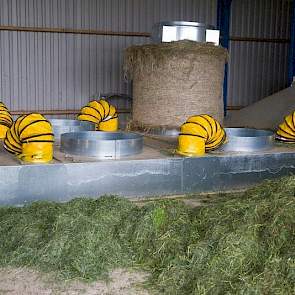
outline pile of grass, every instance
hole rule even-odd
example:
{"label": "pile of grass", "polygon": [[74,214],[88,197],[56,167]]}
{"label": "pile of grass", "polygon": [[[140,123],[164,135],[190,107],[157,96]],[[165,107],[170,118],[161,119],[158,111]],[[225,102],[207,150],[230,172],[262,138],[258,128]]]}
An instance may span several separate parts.
{"label": "pile of grass", "polygon": [[0,266],[28,266],[58,273],[64,278],[79,278],[94,280],[106,275],[108,271],[116,267],[139,266],[151,272],[149,284],[165,294],[295,294],[295,176],[274,181],[269,181],[240,195],[215,199],[198,208],[189,208],[180,201],[167,200],[150,202],[140,208],[129,201],[113,197],[104,197],[97,200],[78,199],[65,204],[47,203],[38,203],[22,208],[0,208]]}
{"label": "pile of grass", "polygon": [[76,199],[70,202],[62,204],[47,202],[38,202],[22,208],[0,208],[0,266],[22,266],[35,267],[44,271],[57,273],[60,277],[65,279],[78,278],[93,280],[99,277],[104,277],[109,269],[120,266],[130,265],[131,261],[127,251],[123,248],[119,240],[114,236],[114,232],[121,220],[125,219],[133,205],[126,200],[113,197],[105,197],[97,200],[87,199]]}

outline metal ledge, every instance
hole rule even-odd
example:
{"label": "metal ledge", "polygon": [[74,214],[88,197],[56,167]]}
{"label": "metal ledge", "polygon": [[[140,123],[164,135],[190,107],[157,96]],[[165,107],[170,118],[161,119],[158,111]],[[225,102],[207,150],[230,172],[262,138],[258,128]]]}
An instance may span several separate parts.
{"label": "metal ledge", "polygon": [[[279,147],[269,151],[250,154],[238,154],[208,155],[199,158],[163,157],[157,159],[146,155],[145,159],[133,159],[113,161],[104,161],[77,163],[65,163],[42,165],[20,165],[0,166],[0,205],[22,205],[29,202],[40,200],[49,200],[63,202],[76,197],[97,197],[107,194],[113,194],[125,197],[139,197],[182,194],[191,193],[225,191],[244,188],[255,184],[265,179],[274,178],[295,173],[295,150],[283,147]],[[4,156],[2,152],[1,156],[2,160]]]}

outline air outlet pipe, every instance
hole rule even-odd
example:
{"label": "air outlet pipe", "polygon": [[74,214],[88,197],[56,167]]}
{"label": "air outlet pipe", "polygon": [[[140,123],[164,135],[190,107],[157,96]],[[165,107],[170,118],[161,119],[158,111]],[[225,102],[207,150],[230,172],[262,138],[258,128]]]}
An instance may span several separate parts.
{"label": "air outlet pipe", "polygon": [[295,111],[292,112],[292,113],[284,118],[284,122],[279,125],[277,130],[276,133],[276,139],[281,141],[283,142],[287,142],[294,143],[295,141]]}
{"label": "air outlet pipe", "polygon": [[192,116],[182,125],[180,129],[180,133],[178,139],[178,147],[177,152],[182,155],[187,156],[203,156],[206,152],[214,150],[221,146],[224,142],[226,138],[226,134],[220,123],[210,116],[205,114],[206,115],[200,115]]}
{"label": "air outlet pipe", "polygon": [[0,102],[0,139],[4,139],[6,135],[6,133],[10,127],[11,127],[13,123],[13,119],[9,111],[4,103]]}
{"label": "air outlet pipe", "polygon": [[115,107],[107,102],[105,99],[101,99],[98,101],[91,101],[85,106],[81,109],[80,113],[77,118],[82,121],[86,121],[90,122],[95,123],[96,129],[98,131],[106,131],[113,132],[118,130],[118,115]]}
{"label": "air outlet pipe", "polygon": [[18,118],[7,132],[4,142],[4,148],[9,152],[17,156],[21,160],[25,162],[36,163],[46,163],[52,160],[53,156],[53,148],[54,136],[51,124],[43,115],[35,113],[31,113],[33,114],[23,115]]}

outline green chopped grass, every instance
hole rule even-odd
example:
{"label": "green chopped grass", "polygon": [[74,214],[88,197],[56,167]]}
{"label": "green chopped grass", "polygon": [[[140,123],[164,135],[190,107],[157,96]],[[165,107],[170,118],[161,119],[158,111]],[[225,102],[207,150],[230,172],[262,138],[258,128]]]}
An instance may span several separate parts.
{"label": "green chopped grass", "polygon": [[62,279],[77,278],[92,280],[106,276],[108,271],[117,267],[142,267],[150,272],[149,286],[164,294],[295,294],[295,176],[272,181],[268,181],[244,193],[216,198],[212,200],[208,199],[205,207],[189,208],[179,200],[166,200],[150,202],[140,207],[129,201],[114,197],[103,197],[96,200],[88,199],[77,199],[64,204],[45,202],[38,202],[22,208],[0,208],[0,266],[27,266],[58,274]]}
{"label": "green chopped grass", "polygon": [[8,265],[36,267],[44,271],[55,271],[63,278],[69,279],[74,278],[80,278],[92,280],[98,277],[103,277],[109,269],[118,266],[130,265],[130,260],[128,254],[114,235],[114,230],[134,205],[126,200],[113,197],[105,197],[97,200],[87,199],[76,199],[65,204],[61,204],[45,202],[38,202],[22,208],[2,208],[0,212],[0,251],[0,266]]}

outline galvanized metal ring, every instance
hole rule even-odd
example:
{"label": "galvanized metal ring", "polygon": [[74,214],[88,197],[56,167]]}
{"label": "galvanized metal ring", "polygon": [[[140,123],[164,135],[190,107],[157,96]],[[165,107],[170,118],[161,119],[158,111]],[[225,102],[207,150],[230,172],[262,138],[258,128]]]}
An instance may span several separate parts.
{"label": "galvanized metal ring", "polygon": [[237,152],[250,152],[262,150],[269,149],[273,146],[274,137],[273,132],[266,130],[262,130],[246,128],[225,128],[227,139],[224,145],[220,147],[219,151],[223,151],[228,152],[228,151]]}
{"label": "galvanized metal ring", "polygon": [[62,134],[71,132],[90,131],[95,130],[95,124],[88,122],[76,120],[66,119],[53,119],[49,120],[52,125],[54,135],[55,139],[55,144],[60,144],[61,136]]}
{"label": "galvanized metal ring", "polygon": [[74,155],[89,157],[94,157],[98,159],[119,159],[122,157],[129,156],[141,153],[143,148],[143,136],[135,133],[115,132],[111,132],[87,131],[85,132],[78,132],[62,134],[61,137],[61,151],[67,154]]}

